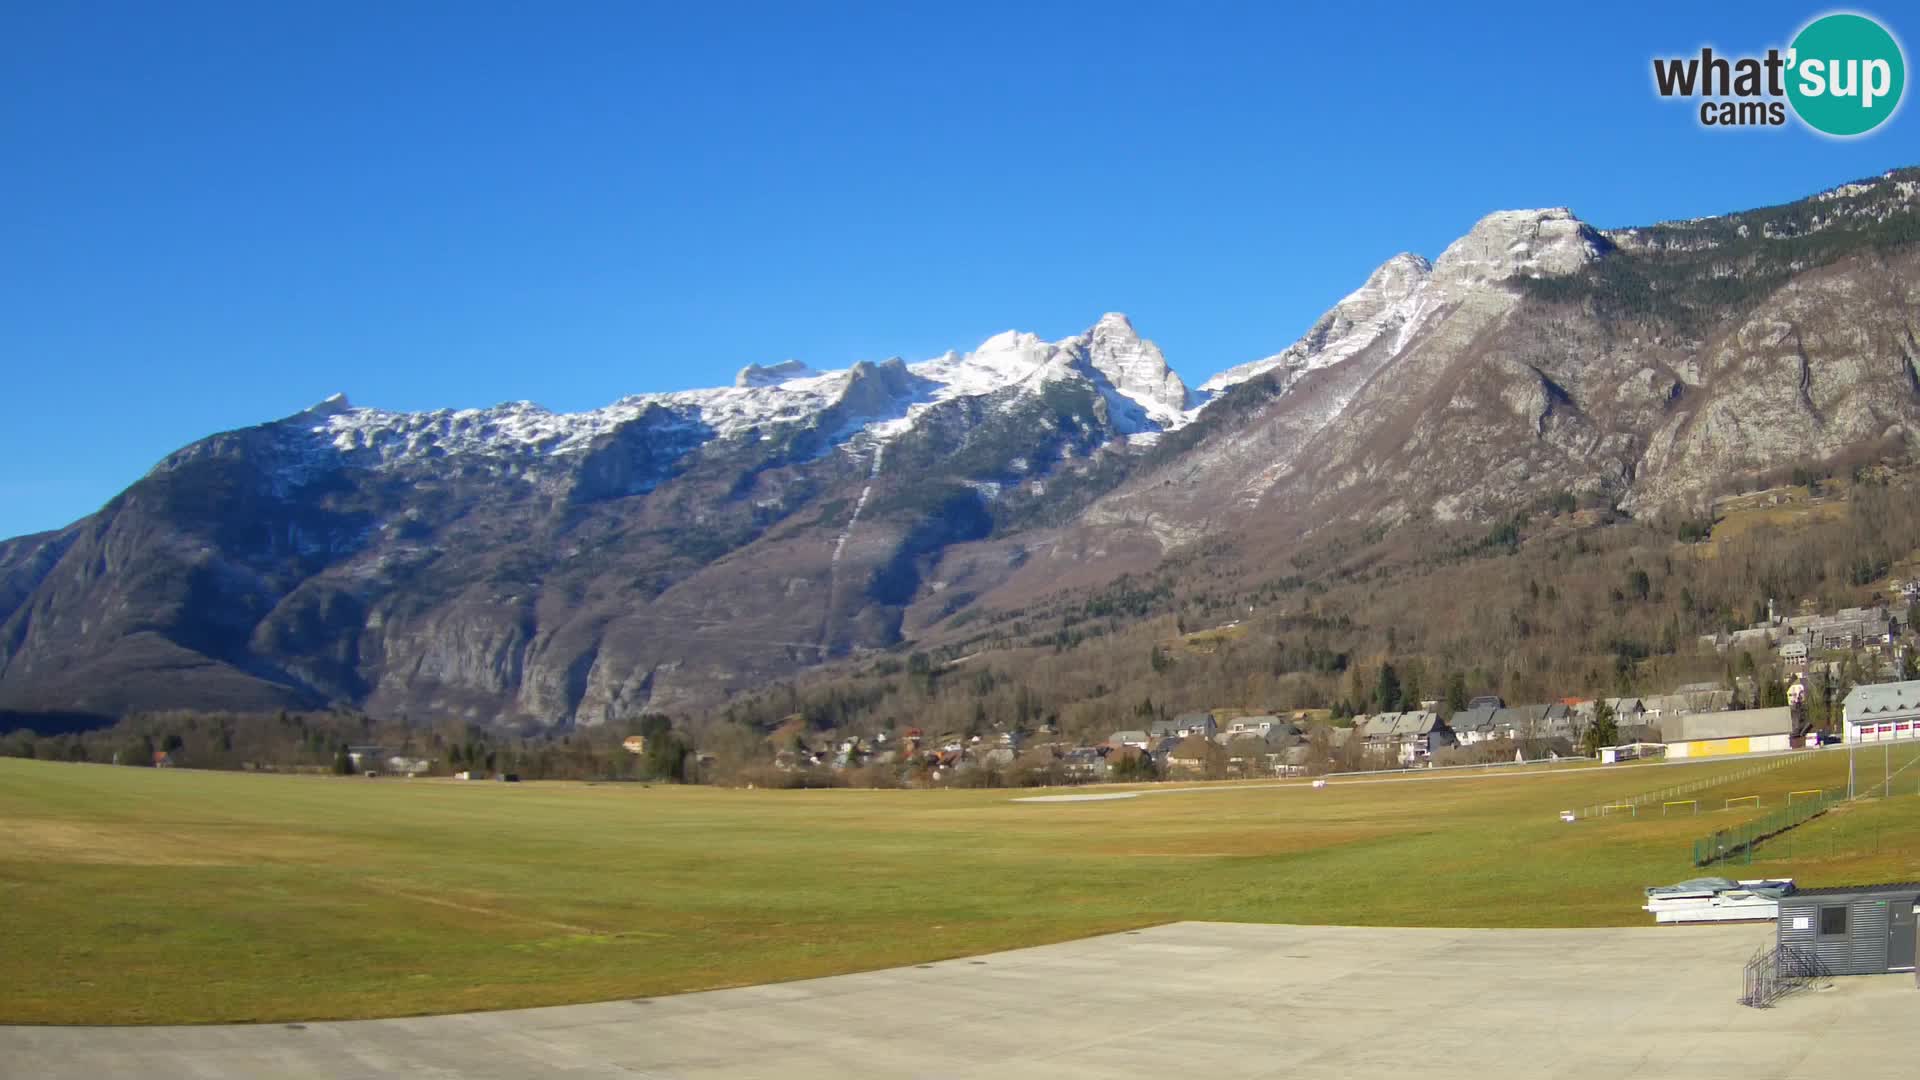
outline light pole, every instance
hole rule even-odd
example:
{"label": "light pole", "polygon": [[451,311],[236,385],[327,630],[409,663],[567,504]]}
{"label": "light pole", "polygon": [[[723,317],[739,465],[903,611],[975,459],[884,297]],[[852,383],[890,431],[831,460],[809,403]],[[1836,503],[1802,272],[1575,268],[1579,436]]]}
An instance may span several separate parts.
{"label": "light pole", "polygon": [[[1855,762],[1858,744],[1851,736],[1843,713],[1840,728],[1843,740],[1847,742],[1849,750],[1849,767],[1848,800],[1855,798],[1856,785],[1855,778]],[[1823,679],[1823,695],[1827,703],[1827,716],[1831,719],[1832,703],[1832,686]]]}

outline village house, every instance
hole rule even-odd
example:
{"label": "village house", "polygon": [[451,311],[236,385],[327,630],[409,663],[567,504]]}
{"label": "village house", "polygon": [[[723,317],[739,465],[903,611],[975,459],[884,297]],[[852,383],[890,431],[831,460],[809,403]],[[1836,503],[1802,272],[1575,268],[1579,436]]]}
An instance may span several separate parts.
{"label": "village house", "polygon": [[1543,733],[1535,733],[1535,716],[1523,707],[1504,707],[1493,711],[1487,722],[1490,726],[1492,738],[1502,740],[1519,740],[1543,737]]}
{"label": "village house", "polygon": [[1580,721],[1573,706],[1561,703],[1529,706],[1524,709],[1524,722],[1520,731],[1531,740],[1557,743],[1561,741],[1571,742],[1581,735]]}
{"label": "village house", "polygon": [[1427,710],[1375,714],[1366,718],[1364,724],[1356,723],[1356,728],[1370,751],[1398,760],[1402,765],[1411,765],[1425,760],[1435,751],[1456,745],[1453,733],[1438,714]]}
{"label": "village house", "polygon": [[1108,747],[1077,747],[1064,753],[1060,759],[1061,768],[1071,780],[1083,782],[1100,779],[1106,773],[1106,758]]}
{"label": "village house", "polygon": [[1455,712],[1449,719],[1448,726],[1452,730],[1459,745],[1468,746],[1491,741],[1499,737],[1494,726],[1493,718],[1499,710],[1487,705]]}
{"label": "village house", "polygon": [[1862,645],[1891,643],[1897,631],[1897,623],[1883,605],[1870,608],[1844,608],[1830,618],[1821,619],[1809,629],[1808,635],[1815,647],[1833,650],[1851,649]]}
{"label": "village house", "polygon": [[1393,725],[1400,714],[1396,712],[1391,713],[1360,714],[1353,717],[1353,730],[1369,751],[1384,753],[1392,742]]}
{"label": "village house", "polygon": [[1845,742],[1875,742],[1920,737],[1920,681],[1899,682],[1856,686],[1849,692],[1842,705]]}
{"label": "village house", "polygon": [[1210,712],[1198,711],[1180,715],[1176,719],[1173,734],[1183,738],[1196,735],[1210,739],[1217,733],[1218,729],[1215,719]]}
{"label": "village house", "polygon": [[1644,698],[1645,718],[1648,723],[1657,726],[1667,720],[1692,714],[1724,711],[1732,705],[1733,692],[1711,683],[1681,687],[1670,693],[1662,695],[1650,695]]}
{"label": "village house", "polygon": [[1612,709],[1616,732],[1616,741],[1621,743],[1647,741],[1657,741],[1659,737],[1657,728],[1650,717],[1644,699],[1637,697],[1622,697],[1605,699]]}
{"label": "village house", "polygon": [[1284,737],[1300,738],[1302,732],[1295,724],[1276,715],[1257,715],[1238,718],[1230,722],[1227,729],[1228,735],[1255,734],[1267,738],[1277,733]]}
{"label": "village house", "polygon": [[1224,750],[1204,735],[1194,734],[1184,738],[1167,756],[1168,774],[1192,777],[1205,777],[1217,769],[1224,769],[1226,761]]}
{"label": "village house", "polygon": [[1499,740],[1521,743],[1558,745],[1573,741],[1578,720],[1576,709],[1563,702],[1496,708],[1470,709],[1456,715],[1448,724],[1458,745],[1477,745]]}
{"label": "village house", "polygon": [[1111,776],[1131,762],[1143,762],[1152,763],[1152,758],[1144,748],[1129,745],[1116,747],[1109,750],[1104,759],[1107,774]]}
{"label": "village house", "polygon": [[1525,706],[1525,715],[1534,737],[1552,740],[1559,739],[1573,740],[1577,734],[1572,708],[1564,703]]}
{"label": "village house", "polygon": [[1149,745],[1152,738],[1147,731],[1134,729],[1115,732],[1109,736],[1107,743],[1111,748],[1132,747],[1145,750]]}
{"label": "village house", "polygon": [[1429,710],[1424,709],[1402,714],[1396,734],[1399,740],[1399,756],[1402,764],[1411,765],[1427,761],[1436,751],[1457,745],[1456,739],[1439,714]]}
{"label": "village house", "polygon": [[1314,725],[1308,734],[1309,744],[1324,748],[1329,761],[1344,760],[1351,754],[1353,748],[1361,738],[1356,728],[1326,723]]}
{"label": "village house", "polygon": [[1274,775],[1278,770],[1285,749],[1263,734],[1248,732],[1233,736],[1224,748],[1229,772],[1243,776]]}
{"label": "village house", "polygon": [[1900,618],[1884,604],[1844,608],[1832,615],[1808,612],[1788,617],[1778,616],[1769,600],[1767,619],[1745,629],[1700,637],[1701,643],[1721,651],[1779,647],[1781,658],[1791,663],[1804,663],[1817,650],[1844,650],[1892,643],[1901,631]]}
{"label": "village house", "polygon": [[1152,739],[1148,748],[1156,764],[1164,771],[1173,750],[1177,748],[1182,740],[1175,736],[1165,736]]}
{"label": "village house", "polygon": [[1644,699],[1637,697],[1620,697],[1604,699],[1611,708],[1616,719],[1632,718],[1637,720],[1644,715],[1645,711]]}

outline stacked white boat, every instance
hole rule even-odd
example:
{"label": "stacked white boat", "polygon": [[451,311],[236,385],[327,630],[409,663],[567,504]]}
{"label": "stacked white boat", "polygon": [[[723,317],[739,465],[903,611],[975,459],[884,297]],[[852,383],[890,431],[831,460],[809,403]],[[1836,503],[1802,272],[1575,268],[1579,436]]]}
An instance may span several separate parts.
{"label": "stacked white boat", "polygon": [[1696,878],[1670,885],[1646,888],[1644,910],[1654,915],[1657,923],[1687,923],[1772,920],[1778,918],[1778,900],[1795,892],[1792,878],[1738,880],[1723,878]]}

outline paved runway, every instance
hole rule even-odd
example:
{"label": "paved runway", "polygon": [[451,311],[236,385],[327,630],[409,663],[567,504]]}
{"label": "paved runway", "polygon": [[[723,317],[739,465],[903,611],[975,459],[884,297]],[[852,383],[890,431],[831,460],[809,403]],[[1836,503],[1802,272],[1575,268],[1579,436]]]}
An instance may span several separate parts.
{"label": "paved runway", "polygon": [[1500,1078],[1911,1077],[1920,1066],[1920,998],[1911,976],[1849,977],[1761,1012],[1737,1005],[1742,962],[1773,930],[1758,925],[1578,930],[1441,930],[1184,923],[1130,933],[923,966],[684,996],[505,1012],[345,1023],[157,1028],[0,1028],[0,1076],[38,1078],[124,1076],[217,1080],[242,1077],[1081,1077]]}

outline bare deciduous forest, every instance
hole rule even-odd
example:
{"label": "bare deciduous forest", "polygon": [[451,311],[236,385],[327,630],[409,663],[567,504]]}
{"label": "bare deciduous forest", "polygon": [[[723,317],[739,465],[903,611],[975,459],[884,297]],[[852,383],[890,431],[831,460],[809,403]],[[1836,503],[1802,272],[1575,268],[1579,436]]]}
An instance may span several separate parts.
{"label": "bare deciduous forest", "polygon": [[1496,693],[1510,702],[1545,702],[1573,696],[1654,694],[1690,681],[1730,682],[1735,674],[1779,675],[1768,653],[1744,660],[1701,647],[1699,636],[1745,627],[1765,617],[1770,598],[1782,612],[1864,604],[1920,543],[1920,511],[1908,479],[1879,466],[1849,470],[1794,470],[1800,485],[1741,500],[1719,521],[1679,513],[1634,520],[1608,507],[1581,508],[1564,495],[1490,527],[1414,525],[1389,530],[1327,531],[1276,562],[1253,559],[1243,545],[1217,540],[1171,557],[1155,571],[1017,610],[959,618],[937,642],[740,699],[706,721],[709,732],[741,726],[764,732],[797,714],[812,730],[970,732],[1054,725],[1064,738],[1098,741],[1114,730],[1197,708],[1265,712],[1326,707],[1339,716],[1370,710],[1381,665],[1393,664],[1409,701]]}

